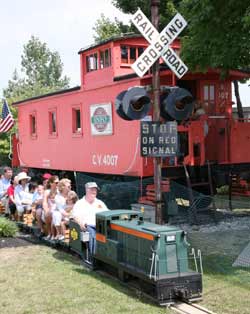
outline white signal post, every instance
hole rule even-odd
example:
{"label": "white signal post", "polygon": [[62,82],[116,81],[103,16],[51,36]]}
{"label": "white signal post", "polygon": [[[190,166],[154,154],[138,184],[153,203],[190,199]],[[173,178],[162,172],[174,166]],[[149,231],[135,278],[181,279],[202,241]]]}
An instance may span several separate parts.
{"label": "white signal post", "polygon": [[159,33],[140,9],[138,9],[131,19],[133,23],[145,38],[150,44],[150,45],[137,60],[133,63],[132,68],[136,72],[138,76],[142,77],[149,69],[155,62],[160,57],[164,60],[171,70],[180,79],[188,70],[187,66],[183,62],[170,46],[170,45],[174,40],[182,31],[187,25],[186,21],[181,14],[177,13],[174,17],[169,23],[162,31],[159,35]]}

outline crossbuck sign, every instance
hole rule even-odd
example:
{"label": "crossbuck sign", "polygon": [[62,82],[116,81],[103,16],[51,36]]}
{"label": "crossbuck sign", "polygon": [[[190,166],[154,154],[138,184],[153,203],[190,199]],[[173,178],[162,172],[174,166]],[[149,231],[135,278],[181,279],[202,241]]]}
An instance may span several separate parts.
{"label": "crossbuck sign", "polygon": [[140,9],[139,8],[132,18],[132,22],[147,40],[151,44],[136,61],[132,66],[133,70],[141,77],[145,74],[158,58],[161,57],[167,64],[171,70],[175,73],[178,78],[181,78],[188,70],[187,66],[186,66],[170,46],[174,39],[180,34],[182,30],[186,27],[187,23],[183,17],[178,12],[160,34]]}

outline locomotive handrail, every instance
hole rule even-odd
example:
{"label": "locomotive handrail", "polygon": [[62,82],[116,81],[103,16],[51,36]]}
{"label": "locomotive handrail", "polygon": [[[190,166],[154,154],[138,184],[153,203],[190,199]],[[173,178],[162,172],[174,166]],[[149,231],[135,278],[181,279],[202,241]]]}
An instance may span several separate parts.
{"label": "locomotive handrail", "polygon": [[[149,278],[151,279],[153,278],[156,282],[157,278],[157,267],[159,260],[159,258],[157,254],[156,255],[156,250],[154,250],[152,249],[151,265],[150,269]],[[154,273],[152,276],[153,271]]]}
{"label": "locomotive handrail", "polygon": [[197,272],[198,272],[198,268],[196,258],[195,250],[196,249],[192,248],[191,255],[193,255],[195,265],[196,271]]}
{"label": "locomotive handrail", "polygon": [[200,263],[200,268],[202,276],[203,274],[203,267],[201,254],[201,250],[199,248],[198,250],[198,255]]}

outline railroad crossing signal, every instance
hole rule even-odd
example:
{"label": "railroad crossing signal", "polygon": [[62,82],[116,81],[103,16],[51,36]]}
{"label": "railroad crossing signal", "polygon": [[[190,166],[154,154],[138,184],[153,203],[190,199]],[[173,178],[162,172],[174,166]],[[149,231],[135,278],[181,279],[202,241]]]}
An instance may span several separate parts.
{"label": "railroad crossing signal", "polygon": [[138,9],[132,18],[132,21],[137,28],[145,38],[150,44],[150,45],[137,60],[133,63],[132,68],[136,72],[138,76],[142,77],[149,69],[160,56],[179,79],[189,70],[186,66],[170,46],[173,41],[181,32],[185,28],[187,24],[186,20],[178,12],[174,17],[169,23],[162,31],[160,34],[140,9]]}

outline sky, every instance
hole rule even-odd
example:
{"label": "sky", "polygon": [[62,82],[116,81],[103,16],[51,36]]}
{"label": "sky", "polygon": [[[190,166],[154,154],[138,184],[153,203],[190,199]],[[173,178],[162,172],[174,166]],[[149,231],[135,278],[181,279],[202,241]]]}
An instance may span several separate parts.
{"label": "sky", "polygon": [[[82,48],[94,43],[93,37],[94,33],[93,28],[95,23],[102,13],[112,21],[116,18],[125,22],[129,21],[130,16],[122,13],[111,4],[112,0],[11,0],[6,1],[0,0],[0,10],[1,14],[0,23],[0,98],[2,95],[2,89],[7,87],[9,78],[11,80],[15,67],[20,75],[21,54],[23,53],[23,45],[27,43],[31,37],[33,35],[39,38],[41,42],[45,42],[51,51],[58,51],[64,66],[64,75],[70,76],[70,86],[72,87],[80,84],[80,68],[78,51]],[[250,106],[250,91],[249,82],[240,87],[240,93],[243,105]]]}

